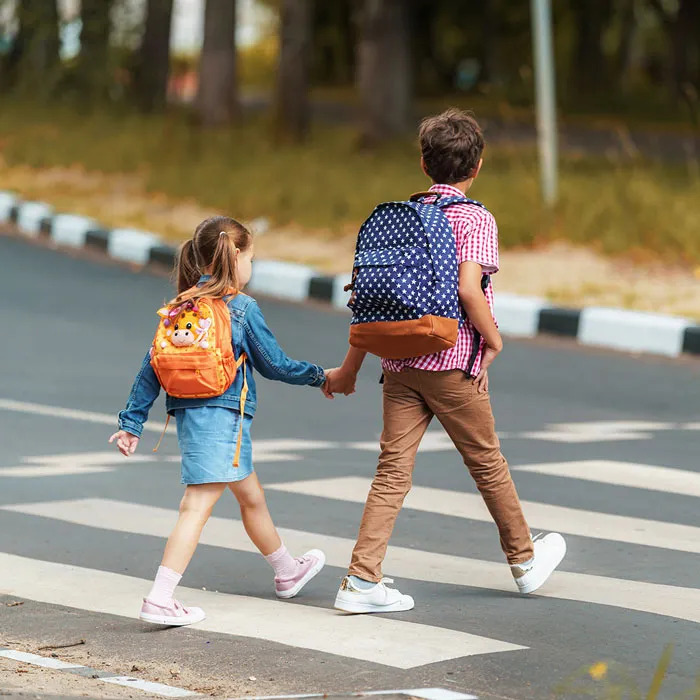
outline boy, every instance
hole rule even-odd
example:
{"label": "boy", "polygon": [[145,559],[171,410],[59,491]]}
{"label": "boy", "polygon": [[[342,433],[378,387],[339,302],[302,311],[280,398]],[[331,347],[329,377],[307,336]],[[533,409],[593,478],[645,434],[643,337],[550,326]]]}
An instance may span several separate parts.
{"label": "boy", "polygon": [[[460,327],[455,347],[436,354],[404,360],[383,360],[384,383],[383,387],[384,423],[378,468],[368,496],[348,575],[342,582],[334,607],[348,612],[359,613],[406,611],[414,607],[413,598],[383,584],[381,568],[396,517],[410,488],[416,452],[433,417],[437,417],[458,449],[499,529],[501,545],[520,593],[531,593],[541,586],[563,559],[567,547],[561,535],[555,533],[532,539],[505,458],[501,454],[488,393],[488,369],[501,350],[503,345],[493,314],[494,297],[491,282],[482,290],[482,277],[498,272],[498,233],[494,217],[485,209],[474,204],[456,203],[443,208],[456,237],[459,272],[459,298],[468,320]],[[434,185],[430,190],[448,197],[466,195],[482,166],[483,136],[476,119],[461,111],[452,109],[423,121],[420,130],[421,166]],[[330,373],[325,393],[352,393],[366,353],[351,347],[342,366]]]}

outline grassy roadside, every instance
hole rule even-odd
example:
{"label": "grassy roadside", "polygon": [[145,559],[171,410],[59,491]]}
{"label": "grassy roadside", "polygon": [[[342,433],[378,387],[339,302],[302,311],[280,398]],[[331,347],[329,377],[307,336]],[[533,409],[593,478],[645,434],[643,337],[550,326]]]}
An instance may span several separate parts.
{"label": "grassy roadside", "polygon": [[[202,216],[218,210],[248,221],[264,215],[283,234],[279,244],[306,250],[307,261],[332,271],[337,263],[334,251],[338,243],[349,250],[358,225],[378,201],[405,196],[426,186],[417,164],[417,150],[412,140],[394,143],[373,154],[359,153],[352,129],[316,127],[306,146],[276,148],[268,139],[268,125],[261,120],[245,121],[235,129],[201,133],[180,114],[151,119],[132,114],[97,113],[79,117],[59,109],[44,111],[17,105],[4,105],[0,115],[0,187],[49,201],[59,209],[92,215],[109,225],[130,225],[157,231],[175,240],[187,236]],[[567,156],[561,162],[561,200],[554,213],[544,210],[540,204],[537,163],[533,149],[487,149],[483,173],[472,194],[486,203],[498,219],[503,249],[536,246],[562,240],[606,254],[692,265],[700,264],[700,177],[697,164],[678,166]]]}

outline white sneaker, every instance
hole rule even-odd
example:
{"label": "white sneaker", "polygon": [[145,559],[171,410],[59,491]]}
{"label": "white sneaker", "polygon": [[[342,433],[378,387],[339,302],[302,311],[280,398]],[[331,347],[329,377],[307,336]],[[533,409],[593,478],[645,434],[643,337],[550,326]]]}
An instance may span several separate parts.
{"label": "white sneaker", "polygon": [[349,577],[345,577],[342,582],[335,601],[335,608],[349,613],[381,613],[407,611],[413,609],[414,601],[411,596],[401,594],[398,590],[388,587],[385,583],[393,583],[393,579],[383,578],[381,582],[368,589],[360,589],[354,586]]}
{"label": "white sneaker", "polygon": [[534,592],[542,586],[562,561],[566,552],[566,543],[563,537],[557,533],[551,533],[546,535],[538,535],[533,538],[534,550],[534,557],[531,563],[525,567],[521,565],[511,565],[511,570],[520,593],[527,594]]}

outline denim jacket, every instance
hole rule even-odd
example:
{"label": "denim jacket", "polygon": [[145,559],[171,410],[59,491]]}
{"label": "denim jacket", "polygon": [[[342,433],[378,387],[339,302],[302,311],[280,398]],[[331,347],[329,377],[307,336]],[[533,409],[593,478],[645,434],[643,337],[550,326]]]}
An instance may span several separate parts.
{"label": "denim jacket", "polygon": [[[325,373],[321,367],[306,362],[293,360],[286,355],[270,330],[256,301],[247,295],[239,294],[227,302],[231,316],[233,351],[237,359],[244,352],[247,356],[247,370],[248,394],[245,406],[245,414],[253,418],[257,408],[256,386],[253,369],[257,371],[265,378],[284,382],[288,384],[321,387],[325,381]],[[119,415],[119,428],[140,437],[152,406],[159,394],[161,387],[150,362],[150,355],[148,352],[136,377],[125,408]],[[237,372],[234,382],[224,394],[211,398],[183,399],[166,395],[166,409],[169,414],[179,408],[210,406],[225,407],[240,411],[240,396],[243,385],[243,369]]]}

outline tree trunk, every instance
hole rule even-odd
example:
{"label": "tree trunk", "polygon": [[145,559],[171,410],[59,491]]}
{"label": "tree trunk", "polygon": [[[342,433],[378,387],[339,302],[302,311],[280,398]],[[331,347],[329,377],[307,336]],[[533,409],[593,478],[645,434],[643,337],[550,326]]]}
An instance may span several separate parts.
{"label": "tree trunk", "polygon": [[135,73],[135,85],[137,101],[142,110],[148,112],[163,110],[167,102],[167,92],[170,63],[170,47],[173,0],[148,0],[144,33],[139,52],[138,64]]}
{"label": "tree trunk", "polygon": [[497,70],[497,66],[498,16],[497,0],[483,0],[482,4],[483,22],[483,39],[482,66],[480,78],[480,82],[489,84],[495,81]]}
{"label": "tree trunk", "polygon": [[81,45],[78,72],[78,77],[82,95],[90,99],[99,99],[105,96],[108,92],[111,82],[109,59],[109,44],[111,25],[111,11],[115,0],[82,0],[81,7],[82,30],[80,37]]}
{"label": "tree trunk", "polygon": [[58,21],[57,4],[55,0],[23,0],[18,4],[17,15],[20,28],[16,58],[18,85],[24,90],[33,95],[51,93],[60,69]]}
{"label": "tree trunk", "polygon": [[651,6],[656,11],[662,25],[666,32],[669,49],[669,58],[668,65],[674,100],[684,97],[689,78],[690,68],[691,40],[696,35],[697,29],[700,24],[700,7],[697,0],[679,0],[678,10],[675,16],[669,13],[661,0],[651,0]]}
{"label": "tree trunk", "polygon": [[310,82],[326,85],[341,86],[352,85],[355,72],[354,68],[355,56],[356,29],[353,19],[354,0],[335,0],[331,3],[311,0],[310,5],[310,47],[309,68]]}
{"label": "tree trunk", "polygon": [[309,73],[310,41],[310,0],[282,0],[280,55],[276,91],[275,130],[277,138],[286,141],[301,142],[307,135],[309,123],[308,77]]}
{"label": "tree trunk", "polygon": [[419,1],[411,8],[409,30],[411,38],[411,64],[417,68],[413,77],[413,88],[416,93],[422,95],[434,95],[436,91],[443,92],[445,87],[441,82],[435,54],[436,44],[434,37],[435,12],[431,2]]}
{"label": "tree trunk", "polygon": [[695,74],[696,100],[698,95],[700,95],[700,16],[696,19],[695,32],[695,55],[696,59]]}
{"label": "tree trunk", "polygon": [[620,16],[620,38],[616,54],[615,63],[615,70],[616,74],[615,85],[618,86],[623,94],[628,92],[630,88],[632,64],[632,56],[637,29],[636,10],[636,0],[623,0],[621,3]]}
{"label": "tree trunk", "polygon": [[408,19],[405,4],[402,0],[364,0],[360,21],[360,36],[358,50],[358,83],[361,105],[361,146],[372,148],[386,139],[404,132],[408,125],[411,89]]}
{"label": "tree trunk", "polygon": [[695,38],[695,33],[700,15],[700,7],[697,0],[681,0],[676,18],[670,34],[673,56],[673,79],[675,94],[679,97],[684,97],[690,82],[690,64],[691,40]]}
{"label": "tree trunk", "polygon": [[204,40],[200,62],[197,108],[201,124],[206,127],[228,124],[233,120],[237,108],[236,51],[236,0],[206,0],[204,31]]}
{"label": "tree trunk", "polygon": [[602,44],[602,36],[605,28],[610,18],[611,4],[610,0],[588,0],[584,3],[579,0],[572,0],[576,23],[576,34],[573,58],[571,70],[571,82],[577,94],[588,96],[600,91],[605,87],[608,80],[605,57]]}

